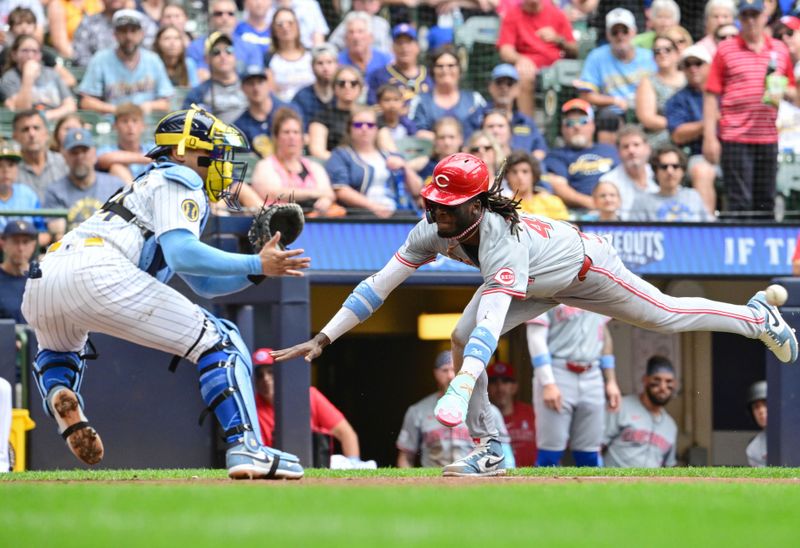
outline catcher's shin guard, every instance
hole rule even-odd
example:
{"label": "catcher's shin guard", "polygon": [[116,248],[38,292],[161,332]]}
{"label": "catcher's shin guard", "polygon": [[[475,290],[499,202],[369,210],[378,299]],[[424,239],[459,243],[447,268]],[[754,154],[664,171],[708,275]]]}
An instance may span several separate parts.
{"label": "catcher's shin guard", "polygon": [[221,337],[218,343],[203,353],[197,364],[201,394],[208,407],[199,418],[201,423],[209,412],[214,412],[223,429],[226,440],[230,443],[239,441],[248,432],[252,432],[255,440],[260,444],[261,436],[257,418],[256,406],[252,386],[252,366],[250,354],[235,324],[227,320],[217,318],[204,310],[207,320],[213,324]]}
{"label": "catcher's shin guard", "polygon": [[86,351],[82,356],[75,352],[57,352],[45,349],[38,353],[33,363],[33,372],[39,392],[42,396],[45,412],[55,418],[61,435],[74,455],[83,462],[90,465],[96,464],[102,460],[104,453],[102,441],[96,431],[89,423],[83,412],[83,401],[79,391],[86,364],[85,357],[90,357]]}

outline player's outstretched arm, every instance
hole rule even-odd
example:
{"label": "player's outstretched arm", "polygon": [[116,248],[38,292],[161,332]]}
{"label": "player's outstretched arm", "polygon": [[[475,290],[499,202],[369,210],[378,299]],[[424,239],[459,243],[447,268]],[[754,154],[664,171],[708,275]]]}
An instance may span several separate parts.
{"label": "player's outstretched arm", "polygon": [[312,339],[289,348],[273,351],[272,356],[278,361],[283,361],[301,356],[308,362],[321,355],[323,348],[368,318],[380,307],[391,292],[413,273],[416,269],[400,262],[394,255],[387,264],[379,271],[361,282],[345,301],[340,309],[319,333]]}

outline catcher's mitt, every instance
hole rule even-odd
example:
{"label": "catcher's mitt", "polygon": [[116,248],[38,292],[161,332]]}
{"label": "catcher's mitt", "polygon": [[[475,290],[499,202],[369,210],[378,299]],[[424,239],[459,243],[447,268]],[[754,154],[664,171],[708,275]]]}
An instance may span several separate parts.
{"label": "catcher's mitt", "polygon": [[280,231],[281,235],[279,243],[280,248],[284,249],[298,238],[304,227],[304,217],[301,207],[295,203],[274,203],[270,205],[265,204],[255,216],[248,232],[248,238],[255,252],[258,253],[269,240],[273,237],[276,232]]}

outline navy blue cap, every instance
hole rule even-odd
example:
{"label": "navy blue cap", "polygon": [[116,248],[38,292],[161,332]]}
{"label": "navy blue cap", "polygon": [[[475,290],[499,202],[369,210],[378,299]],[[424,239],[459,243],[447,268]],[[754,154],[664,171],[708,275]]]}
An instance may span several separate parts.
{"label": "navy blue cap", "polygon": [[414,40],[417,40],[418,37],[416,29],[408,23],[401,23],[394,26],[392,30],[392,38],[395,39],[399,38],[401,36],[408,36]]}
{"label": "navy blue cap", "polygon": [[764,9],[764,4],[763,0],[740,0],[738,10],[739,14],[746,11],[751,11],[762,12]]}
{"label": "navy blue cap", "polygon": [[256,65],[248,65],[245,69],[240,75],[240,80],[243,82],[250,78],[260,78],[267,79],[267,75],[264,69]]}
{"label": "navy blue cap", "polygon": [[436,357],[434,367],[436,369],[438,369],[445,365],[452,363],[452,356],[450,350],[446,350],[439,353]]}
{"label": "navy blue cap", "polygon": [[32,237],[37,237],[38,232],[32,224],[23,220],[9,220],[7,223],[3,232],[3,238],[5,238],[16,235],[24,235]]}

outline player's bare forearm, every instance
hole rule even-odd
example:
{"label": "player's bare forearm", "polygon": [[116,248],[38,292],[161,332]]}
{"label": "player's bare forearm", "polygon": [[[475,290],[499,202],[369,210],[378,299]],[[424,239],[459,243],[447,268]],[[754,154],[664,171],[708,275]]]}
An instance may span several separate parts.
{"label": "player's bare forearm", "polygon": [[286,349],[274,350],[270,353],[276,361],[281,362],[302,356],[308,363],[320,356],[324,348],[331,343],[327,335],[321,332],[308,341],[298,344]]}
{"label": "player's bare forearm", "polygon": [[606,397],[609,410],[613,412],[618,411],[621,399],[621,392],[616,380],[615,370],[612,368],[602,370],[605,386]]}

